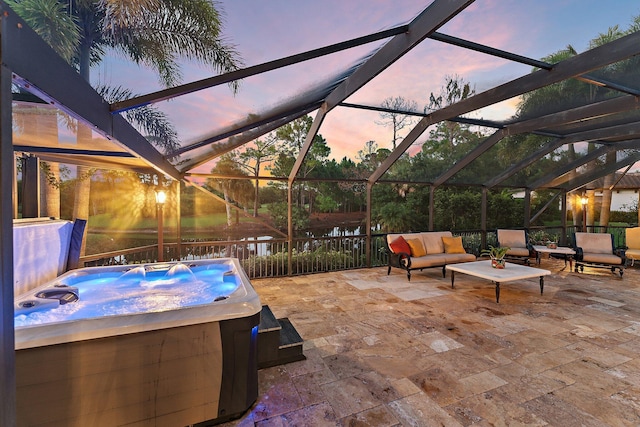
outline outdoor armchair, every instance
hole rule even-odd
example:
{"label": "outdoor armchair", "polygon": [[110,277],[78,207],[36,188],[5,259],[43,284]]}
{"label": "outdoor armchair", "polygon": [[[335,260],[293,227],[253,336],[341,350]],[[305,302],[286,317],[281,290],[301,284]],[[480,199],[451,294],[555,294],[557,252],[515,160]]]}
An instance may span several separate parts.
{"label": "outdoor armchair", "polygon": [[528,265],[530,262],[530,255],[533,248],[529,242],[528,231],[525,229],[518,230],[512,229],[496,229],[498,246],[507,247],[511,248],[506,253],[505,259],[513,261],[518,261]]}
{"label": "outdoor armchair", "polygon": [[613,235],[609,233],[597,233],[575,232],[573,239],[573,245],[576,252],[575,259],[575,272],[584,271],[584,266],[610,269],[613,274],[617,269],[621,277],[623,276],[625,260],[615,249]]}
{"label": "outdoor armchair", "polygon": [[628,262],[629,260],[632,267],[634,264],[635,260],[640,260],[640,227],[634,227],[625,229],[626,244],[625,242],[624,256]]}

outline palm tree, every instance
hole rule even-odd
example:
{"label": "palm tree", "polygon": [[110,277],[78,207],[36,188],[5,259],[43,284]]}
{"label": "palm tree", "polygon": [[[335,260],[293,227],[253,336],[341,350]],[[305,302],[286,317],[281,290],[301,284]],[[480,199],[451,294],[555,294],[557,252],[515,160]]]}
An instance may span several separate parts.
{"label": "palm tree", "polygon": [[8,0],[8,4],[61,56],[78,68],[81,75],[89,82],[90,67],[102,61],[108,48],[114,49],[136,63],[153,67],[166,87],[180,82],[181,74],[178,59],[184,59],[199,62],[220,72],[227,72],[237,69],[241,63],[233,46],[224,43],[221,37],[221,16],[214,3],[206,0],[142,0],[138,1],[118,0],[97,1],[85,0]]}
{"label": "palm tree", "polygon": [[61,2],[50,0],[7,0],[7,2],[12,9],[27,22],[28,25],[37,33],[63,58],[68,62],[72,63],[77,51],[77,47],[80,40],[80,30],[75,19],[71,14],[67,13],[68,6],[65,2]]}
{"label": "palm tree", "polygon": [[[566,101],[573,102],[575,106],[608,98],[618,94],[594,85],[590,85],[574,80],[568,80],[524,95],[522,103],[519,107],[518,116],[523,118],[542,113],[559,110],[562,105],[557,108],[553,104],[559,104]],[[624,36],[640,30],[640,15],[634,17],[632,23],[627,30],[622,30],[617,26],[613,26],[590,41],[589,48],[592,49],[613,41]],[[608,80],[624,82],[630,70],[637,70],[638,65],[638,58],[632,58],[609,66],[602,70],[598,70],[598,74],[604,74]],[[615,171],[613,173],[604,177],[602,205],[600,215],[600,224],[607,226],[609,221],[611,202],[611,186],[615,181]],[[567,48],[542,59],[549,63],[555,63],[577,54],[576,50],[569,45]],[[588,225],[592,225],[595,217],[593,198],[593,191],[589,190],[589,210],[587,218]],[[616,152],[607,154],[604,162],[608,164],[616,162]],[[574,216],[574,223],[581,217],[580,213],[581,209],[574,204],[573,212]],[[569,148],[569,160],[575,159],[576,154],[572,143]],[[598,167],[597,161],[593,161],[587,166],[591,168]],[[593,148],[593,143],[589,143],[589,152]]]}
{"label": "palm tree", "polygon": [[[603,180],[602,195],[602,201],[600,213],[600,219],[599,224],[605,227],[609,225],[612,195],[612,187],[615,182],[615,171],[610,174],[606,175]],[[618,26],[610,27],[606,33],[602,33],[590,42],[590,47],[593,48],[606,44],[634,31],[637,30],[638,17],[635,17],[636,27],[624,32],[619,30]],[[634,61],[625,61],[621,64],[614,64],[610,67],[614,73],[623,73],[633,64],[634,70],[637,65]],[[605,158],[605,164],[612,164],[616,162],[616,152],[609,152]]]}
{"label": "palm tree", "polygon": [[[14,133],[14,144],[23,144],[27,141],[45,138],[58,139],[58,113],[55,108],[51,108],[45,104],[35,104],[37,105],[19,103],[14,105],[12,117]],[[49,164],[45,162],[41,162],[40,186],[45,192],[41,195],[42,205],[42,210],[45,217],[60,217],[60,192],[58,179],[59,175],[59,169],[58,165]]]}
{"label": "palm tree", "polygon": [[[84,0],[9,0],[11,6],[64,58],[78,68],[80,75],[90,83],[90,67],[102,61],[109,47],[129,58],[137,64],[143,64],[155,69],[161,81],[167,86],[173,85],[181,79],[179,59],[197,61],[218,71],[227,72],[237,69],[241,65],[234,47],[224,43],[221,37],[221,16],[213,3],[205,0],[143,0],[139,1],[115,0],[98,1]],[[74,218],[88,218],[90,179],[81,179],[77,182],[74,209]],[[78,141],[91,141],[91,131],[87,127],[79,126],[77,134]],[[78,177],[90,176],[90,170],[84,167],[78,167]],[[166,141],[157,139],[153,141],[167,148]]]}

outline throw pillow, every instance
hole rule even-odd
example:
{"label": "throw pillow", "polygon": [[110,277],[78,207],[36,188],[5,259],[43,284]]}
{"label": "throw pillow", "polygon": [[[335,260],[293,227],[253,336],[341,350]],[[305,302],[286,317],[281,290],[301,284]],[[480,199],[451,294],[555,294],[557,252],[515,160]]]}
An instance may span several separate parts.
{"label": "throw pillow", "polygon": [[421,257],[426,255],[427,253],[423,245],[421,240],[416,238],[417,239],[406,239],[407,243],[409,246],[411,250],[411,256],[414,257]]}
{"label": "throw pillow", "polygon": [[444,237],[443,235],[442,239],[445,249],[445,253],[454,254],[462,254],[466,253],[466,252],[462,244],[462,236],[454,237]]}
{"label": "throw pillow", "polygon": [[411,250],[410,247],[407,243],[403,236],[400,236],[395,239],[389,244],[390,249],[396,254],[402,252],[409,254],[410,254]]}

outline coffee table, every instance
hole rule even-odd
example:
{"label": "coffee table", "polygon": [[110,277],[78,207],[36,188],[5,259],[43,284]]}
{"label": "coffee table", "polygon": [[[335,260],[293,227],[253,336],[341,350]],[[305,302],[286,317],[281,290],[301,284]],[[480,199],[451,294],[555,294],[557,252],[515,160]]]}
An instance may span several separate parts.
{"label": "coffee table", "polygon": [[568,260],[569,261],[570,269],[572,271],[572,265],[573,257],[576,252],[572,249],[568,247],[564,247],[548,248],[547,246],[539,245],[534,245],[533,248],[536,252],[536,261],[539,266],[540,264],[540,254],[547,253],[555,255],[559,255],[563,256],[565,263],[565,269]]}
{"label": "coffee table", "polygon": [[502,269],[498,269],[491,267],[491,260],[478,261],[450,265],[446,265],[445,269],[451,271],[451,281],[452,289],[454,285],[455,272],[463,273],[469,275],[494,281],[496,289],[496,302],[499,303],[500,289],[500,283],[505,282],[536,277],[539,277],[541,294],[543,293],[544,283],[544,276],[552,273],[547,270],[511,263],[506,263],[506,268]]}

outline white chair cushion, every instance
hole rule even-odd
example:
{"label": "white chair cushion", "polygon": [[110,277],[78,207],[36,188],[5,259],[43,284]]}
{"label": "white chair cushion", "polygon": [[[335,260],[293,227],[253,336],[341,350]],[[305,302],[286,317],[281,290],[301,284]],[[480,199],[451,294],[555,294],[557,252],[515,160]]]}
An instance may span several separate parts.
{"label": "white chair cushion", "polygon": [[607,233],[591,233],[577,232],[575,235],[577,247],[581,248],[584,254],[590,253],[593,254],[613,254],[613,249],[611,235]]}
{"label": "white chair cushion", "polygon": [[526,235],[524,230],[517,230],[497,229],[497,236],[500,246],[504,246],[512,248],[527,248]]}

